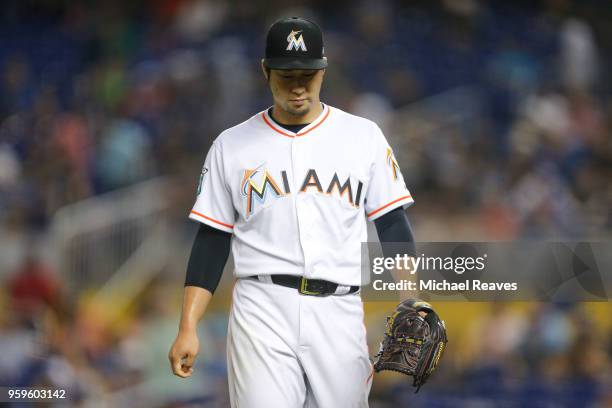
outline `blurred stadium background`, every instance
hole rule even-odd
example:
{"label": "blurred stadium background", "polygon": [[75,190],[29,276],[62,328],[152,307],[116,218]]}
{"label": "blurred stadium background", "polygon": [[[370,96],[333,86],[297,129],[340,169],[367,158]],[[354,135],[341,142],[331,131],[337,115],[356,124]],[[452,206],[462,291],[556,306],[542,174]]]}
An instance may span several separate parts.
{"label": "blurred stadium background", "polygon": [[[384,1],[296,1],[291,7],[282,1],[215,0],[93,1],[7,0],[0,10],[0,386],[68,388],[69,406],[226,407],[225,336],[231,281],[228,270],[201,327],[202,349],[194,377],[183,381],[171,375],[166,353],[176,333],[186,263],[196,226],[187,220],[206,151],[219,132],[272,104],[259,67],[265,32],[271,21],[286,15],[313,17],[324,28],[329,64],[322,97],[324,102],[378,121],[386,132],[417,203],[408,211],[419,241],[611,239],[612,221],[612,7],[608,1],[544,0],[501,2],[480,0]],[[450,342],[443,366],[417,396],[405,378],[393,374],[377,375],[371,395],[371,407],[612,407],[612,328],[610,302],[571,304],[507,303],[437,303],[449,327]],[[385,315],[394,304],[366,303],[372,354],[376,351]]]}

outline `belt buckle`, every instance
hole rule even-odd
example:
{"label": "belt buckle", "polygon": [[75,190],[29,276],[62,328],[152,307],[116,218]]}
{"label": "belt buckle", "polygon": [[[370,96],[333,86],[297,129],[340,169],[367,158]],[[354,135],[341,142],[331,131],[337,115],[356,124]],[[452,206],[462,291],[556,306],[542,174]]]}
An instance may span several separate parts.
{"label": "belt buckle", "polygon": [[300,294],[314,296],[324,296],[328,293],[325,293],[326,286],[324,282],[317,280],[310,280],[306,278],[302,277],[300,281],[300,287],[298,290]]}

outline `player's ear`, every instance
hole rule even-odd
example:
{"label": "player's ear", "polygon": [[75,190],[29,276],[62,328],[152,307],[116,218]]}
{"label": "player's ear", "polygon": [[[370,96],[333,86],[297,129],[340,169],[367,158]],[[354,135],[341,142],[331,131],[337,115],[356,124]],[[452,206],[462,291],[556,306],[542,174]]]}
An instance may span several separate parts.
{"label": "player's ear", "polygon": [[261,68],[264,75],[267,81],[269,81],[269,75],[270,73],[269,69],[265,66],[264,59],[261,59]]}

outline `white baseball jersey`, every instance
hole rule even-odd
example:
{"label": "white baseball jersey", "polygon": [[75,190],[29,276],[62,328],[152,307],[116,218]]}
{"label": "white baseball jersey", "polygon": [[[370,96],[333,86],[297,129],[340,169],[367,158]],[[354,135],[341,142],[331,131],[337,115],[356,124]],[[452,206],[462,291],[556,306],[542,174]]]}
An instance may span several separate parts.
{"label": "white baseball jersey", "polygon": [[189,217],[225,232],[233,233],[232,244],[236,277],[277,274],[289,274],[330,281],[344,285],[361,285],[361,242],[367,241],[366,218],[373,220],[400,206],[408,206],[413,202],[392,151],[379,127],[373,122],[323,104],[323,111],[317,119],[297,133],[279,127],[264,110],[244,122],[221,133],[214,142],[205,160],[196,202]]}

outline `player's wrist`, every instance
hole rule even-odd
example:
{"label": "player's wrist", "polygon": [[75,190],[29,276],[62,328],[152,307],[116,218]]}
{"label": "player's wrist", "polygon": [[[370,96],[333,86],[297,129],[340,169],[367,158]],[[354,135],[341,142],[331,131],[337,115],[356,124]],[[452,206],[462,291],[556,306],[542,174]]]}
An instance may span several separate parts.
{"label": "player's wrist", "polygon": [[197,322],[181,322],[179,325],[179,334],[195,334],[197,331]]}

